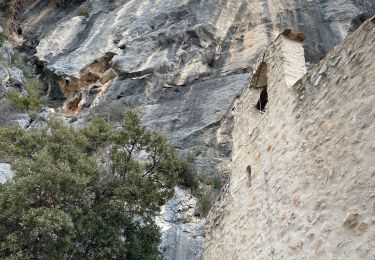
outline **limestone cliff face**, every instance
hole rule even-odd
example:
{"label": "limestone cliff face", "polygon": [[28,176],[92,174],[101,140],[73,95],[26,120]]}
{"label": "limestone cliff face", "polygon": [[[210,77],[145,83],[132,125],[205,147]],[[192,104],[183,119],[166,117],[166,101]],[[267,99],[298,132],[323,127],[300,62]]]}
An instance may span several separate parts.
{"label": "limestone cliff face", "polygon": [[0,164],[0,184],[4,183],[5,182],[13,177],[13,173],[9,164],[1,163]]}
{"label": "limestone cliff face", "polygon": [[[68,1],[68,6],[57,6],[54,1],[42,0],[25,0],[15,15],[10,25],[16,39],[35,60],[49,85],[49,95],[51,99],[60,100],[63,113],[79,115],[76,124],[84,124],[88,113],[126,106],[136,108],[142,113],[144,123],[150,127],[165,132],[184,155],[197,148],[202,152],[193,159],[199,175],[213,176],[219,174],[227,176],[232,148],[231,130],[233,124],[231,110],[235,98],[240,94],[253,70],[255,60],[286,26],[306,33],[305,52],[308,63],[315,63],[375,11],[375,0],[313,0],[309,1],[301,0],[272,1],[266,0],[110,0]],[[196,227],[185,229],[181,225],[181,218],[172,221],[171,234],[163,236],[175,245],[167,255],[170,259],[198,259],[202,256],[203,240],[200,230],[201,220],[194,220]],[[182,254],[179,250],[191,247]]]}
{"label": "limestone cliff face", "polygon": [[[278,34],[282,28],[291,27],[303,32],[308,36],[305,45],[307,62],[316,62],[329,50],[344,38],[349,31],[355,29],[366,17],[375,12],[375,0],[362,1],[358,0],[315,1],[221,0],[198,0],[116,1],[104,0],[73,1],[66,7],[56,7],[54,3],[46,0],[25,1],[23,10],[17,17],[24,39],[23,46],[29,49],[44,67],[50,86],[50,97],[55,98],[69,98],[64,107],[75,112],[80,109],[84,112],[95,106],[108,107],[131,106],[142,110],[144,122],[149,126],[167,133],[177,143],[193,146],[203,143],[212,148],[207,170],[218,164],[216,158],[226,157],[230,152],[230,142],[225,125],[217,135],[217,130],[236,96],[240,93],[252,70],[253,63],[259,54]],[[79,16],[79,8],[88,8],[87,16]],[[105,73],[112,75],[111,80],[101,80]],[[212,132],[203,138],[204,133]]]}

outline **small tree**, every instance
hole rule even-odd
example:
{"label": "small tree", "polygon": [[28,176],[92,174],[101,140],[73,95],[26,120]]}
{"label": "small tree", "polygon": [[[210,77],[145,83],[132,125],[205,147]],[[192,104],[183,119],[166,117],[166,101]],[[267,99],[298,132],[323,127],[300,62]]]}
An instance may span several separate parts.
{"label": "small tree", "polygon": [[[172,147],[167,144],[166,140],[162,135],[148,130],[143,126],[135,113],[127,111],[122,129],[115,130],[103,119],[97,118],[87,127],[79,130],[52,119],[45,128],[31,132],[16,127],[0,128],[0,157],[6,157],[12,161],[12,166],[16,174],[13,179],[0,186],[0,259],[156,259],[160,257],[158,247],[160,240],[160,231],[153,221],[160,208],[173,194],[173,190],[182,164]],[[111,147],[110,158],[110,166],[106,168],[100,167],[97,161],[102,147]]]}

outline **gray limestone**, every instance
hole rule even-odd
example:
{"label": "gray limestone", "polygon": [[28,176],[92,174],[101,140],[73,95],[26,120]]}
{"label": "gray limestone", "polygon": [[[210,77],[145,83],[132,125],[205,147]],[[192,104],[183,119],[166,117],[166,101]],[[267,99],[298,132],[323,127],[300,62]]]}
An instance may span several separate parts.
{"label": "gray limestone", "polygon": [[12,172],[10,164],[2,163],[0,163],[0,183],[2,184],[9,180],[10,179],[14,176],[14,173]]}
{"label": "gray limestone", "polygon": [[174,196],[162,209],[161,214],[156,220],[162,231],[162,243],[160,247],[164,252],[164,256],[168,259],[188,259],[197,260],[202,258],[204,237],[204,220],[198,218],[194,216],[195,209],[197,201],[195,197],[191,195],[190,191],[177,187],[176,187]]}
{"label": "gray limestone", "polygon": [[12,80],[12,82],[17,84],[21,84],[25,82],[25,78],[22,70],[16,67],[10,67],[8,70],[9,75]]}
{"label": "gray limestone", "polygon": [[9,74],[7,69],[3,66],[5,65],[0,64],[0,81],[2,84],[6,84],[4,83],[8,82],[9,78]]}

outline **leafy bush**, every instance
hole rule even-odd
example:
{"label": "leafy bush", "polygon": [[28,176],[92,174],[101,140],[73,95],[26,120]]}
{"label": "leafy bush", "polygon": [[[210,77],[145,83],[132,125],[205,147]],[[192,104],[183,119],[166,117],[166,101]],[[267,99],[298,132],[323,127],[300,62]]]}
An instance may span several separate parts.
{"label": "leafy bush", "polygon": [[192,217],[193,216],[189,215],[186,214],[182,216],[181,221],[181,222],[185,224],[188,223],[192,222]]}
{"label": "leafy bush", "polygon": [[186,187],[188,187],[192,189],[192,191],[193,191],[197,190],[199,186],[199,182],[195,171],[193,167],[188,163],[184,161],[181,161],[180,168],[181,169],[179,172],[180,184]]}
{"label": "leafy bush", "polygon": [[113,130],[111,124],[110,124],[102,118],[98,117],[94,117],[89,125],[81,130],[88,140],[88,144],[90,151],[94,152],[95,151],[99,149],[103,145],[107,144],[107,141],[110,140],[112,133],[113,135]]}
{"label": "leafy bush", "polygon": [[90,109],[89,114],[91,118],[100,117],[111,123],[117,123],[123,121],[125,113],[129,110],[129,107],[127,107],[123,105],[113,104],[113,103],[109,105],[108,104],[100,103],[100,104]]}
{"label": "leafy bush", "polygon": [[81,6],[79,7],[77,12],[79,16],[83,16],[88,17],[90,13],[90,11],[88,7],[84,6]]}
{"label": "leafy bush", "polygon": [[7,62],[1,57],[0,58],[0,64],[6,68],[10,67],[9,66]]}
{"label": "leafy bush", "polygon": [[200,147],[196,147],[191,150],[189,152],[187,156],[187,160],[190,162],[193,162],[196,158],[198,156],[201,154],[202,154],[202,149]]}
{"label": "leafy bush", "polygon": [[15,90],[13,90],[7,93],[7,98],[15,109],[22,111],[35,111],[39,109],[42,103],[42,99],[41,95],[43,87],[42,83],[39,80],[35,79],[31,79],[25,84],[25,88],[27,92],[26,96],[21,94]]}
{"label": "leafy bush", "polygon": [[31,78],[31,79],[35,78],[34,68],[29,64],[28,63],[18,52],[14,52],[11,58],[12,62],[12,65],[22,70],[26,78]]}
{"label": "leafy bush", "polygon": [[198,211],[201,216],[206,217],[210,210],[212,206],[213,200],[214,195],[212,189],[208,189],[203,192],[203,194],[199,197],[198,204]]}
{"label": "leafy bush", "polygon": [[218,177],[215,177],[211,178],[211,186],[216,189],[220,188],[222,184],[222,182],[221,178],[217,176]]}
{"label": "leafy bush", "polygon": [[0,34],[0,47],[1,47],[6,39],[6,37],[4,33],[2,31]]}
{"label": "leafy bush", "polygon": [[[76,129],[55,119],[48,120],[46,127],[35,131],[26,131],[17,127],[0,128],[0,159],[5,157],[11,160],[16,177],[0,186],[0,259],[156,259],[160,257],[158,247],[160,240],[160,232],[154,221],[155,216],[165,202],[172,196],[179,172],[181,163],[179,158],[172,147],[168,145],[164,136],[148,130],[140,124],[138,116],[132,112],[127,112],[121,129],[115,130],[101,118],[93,120],[87,128]],[[111,165],[109,169],[101,168],[97,162],[97,147],[111,146]]]}

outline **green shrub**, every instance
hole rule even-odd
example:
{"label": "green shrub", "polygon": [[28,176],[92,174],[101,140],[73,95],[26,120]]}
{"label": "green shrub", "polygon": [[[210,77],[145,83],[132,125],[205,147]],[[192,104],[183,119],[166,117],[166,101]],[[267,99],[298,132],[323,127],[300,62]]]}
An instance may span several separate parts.
{"label": "green shrub", "polygon": [[6,37],[4,33],[0,33],[0,48],[2,46],[6,39]]}
{"label": "green shrub", "polygon": [[36,79],[31,79],[33,80],[28,80],[25,84],[25,88],[28,94],[24,95],[23,95],[19,93],[15,90],[13,90],[7,93],[7,98],[15,109],[22,111],[35,111],[39,109],[42,103],[42,99],[41,94],[43,89],[43,85],[40,81]]}
{"label": "green shrub", "polygon": [[196,158],[198,156],[201,154],[202,154],[202,150],[201,147],[194,147],[194,148],[190,150],[187,156],[187,160],[190,162],[193,162]]}
{"label": "green shrub", "polygon": [[10,67],[9,66],[7,62],[1,58],[0,59],[0,64],[4,66],[6,68]]}
{"label": "green shrub", "polygon": [[84,6],[80,6],[77,11],[77,12],[79,16],[83,16],[88,17],[90,13],[90,9],[88,7]]}
{"label": "green shrub", "polygon": [[190,223],[192,220],[192,216],[186,214],[181,218],[181,222],[185,224],[188,223]]}
{"label": "green shrub", "polygon": [[82,133],[85,135],[89,142],[89,148],[91,151],[95,151],[103,145],[107,144],[110,139],[113,132],[111,124],[102,118],[98,117],[93,117],[88,127],[82,128]]}
{"label": "green shrub", "polygon": [[114,106],[113,104],[108,106],[108,105],[103,103],[96,106],[89,111],[90,115],[91,118],[100,117],[106,120],[107,122],[116,123],[123,121],[124,117],[124,116],[129,109],[129,107],[121,105],[115,104]]}
{"label": "green shrub", "polygon": [[222,184],[222,181],[220,177],[215,177],[211,178],[211,186],[216,189],[220,188]]}
{"label": "green shrub", "polygon": [[199,214],[203,217],[206,217],[211,209],[214,198],[214,195],[212,189],[208,189],[203,192],[203,193],[198,199],[198,210]]}
{"label": "green shrub", "polygon": [[179,183],[184,186],[189,188],[193,191],[197,190],[199,186],[199,182],[197,176],[197,175],[193,167],[188,163],[184,161],[182,161],[180,162],[180,166],[179,177],[180,181]]}
{"label": "green shrub", "polygon": [[12,65],[22,70],[26,78],[35,78],[35,75],[33,67],[27,63],[27,62],[18,52],[14,52],[14,53],[11,58],[12,62]]}
{"label": "green shrub", "polygon": [[206,175],[200,175],[199,177],[199,181],[204,184],[209,185],[210,185],[210,178]]}
{"label": "green shrub", "polygon": [[109,122],[121,122],[124,118],[124,116],[126,112],[128,109],[127,107],[119,106],[110,106],[106,108],[106,112],[103,113],[106,113],[106,117]]}

